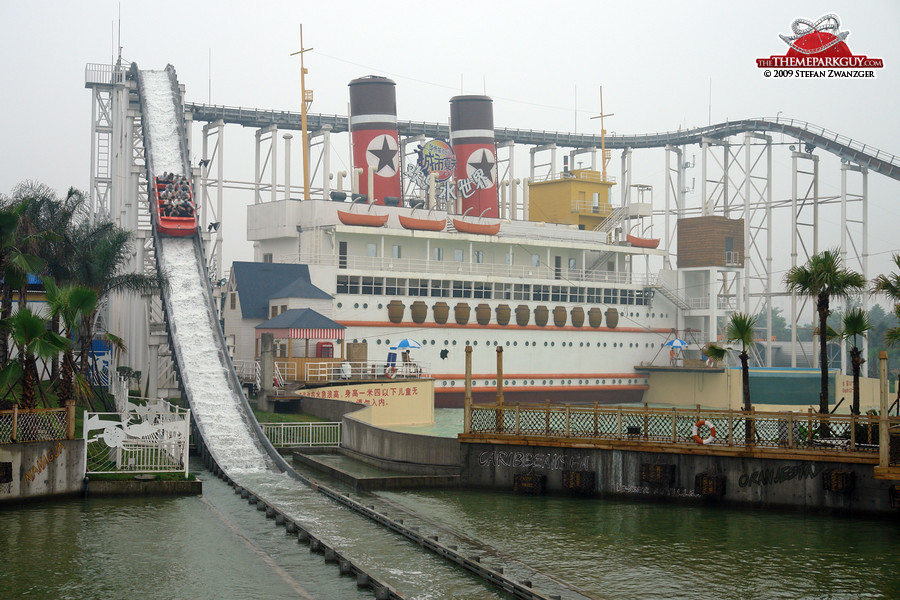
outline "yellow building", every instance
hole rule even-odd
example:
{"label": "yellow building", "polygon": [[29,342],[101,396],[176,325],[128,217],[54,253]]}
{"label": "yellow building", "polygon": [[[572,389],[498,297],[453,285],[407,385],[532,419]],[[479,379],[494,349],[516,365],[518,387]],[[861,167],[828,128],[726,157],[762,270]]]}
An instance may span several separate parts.
{"label": "yellow building", "polygon": [[613,182],[604,179],[601,172],[587,169],[578,169],[562,173],[561,178],[531,183],[529,187],[529,221],[577,225],[584,230],[594,230],[612,211],[610,199]]}

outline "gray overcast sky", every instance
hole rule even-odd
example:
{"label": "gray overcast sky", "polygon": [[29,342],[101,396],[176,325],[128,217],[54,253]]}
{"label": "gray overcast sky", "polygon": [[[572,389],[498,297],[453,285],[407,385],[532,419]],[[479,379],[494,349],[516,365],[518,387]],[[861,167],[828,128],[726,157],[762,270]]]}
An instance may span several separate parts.
{"label": "gray overcast sky", "polygon": [[[397,82],[399,119],[446,122],[449,97],[463,91],[492,95],[497,126],[569,131],[598,131],[598,88],[603,85],[609,132],[650,133],[716,122],[777,114],[809,121],[889,152],[900,154],[900,122],[895,103],[900,94],[900,2],[743,2],[487,2],[342,2],[132,1],[121,1],[121,35],[124,58],[148,69],[174,64],[188,101],[289,110],[299,107],[298,47],[301,22],[307,48],[308,86],[315,91],[314,112],[346,114],[348,81],[372,73],[390,76]],[[4,149],[0,170],[0,191],[7,193],[22,179],[37,179],[62,191],[69,186],[89,188],[91,95],[84,87],[84,64],[111,61],[120,2],[108,1],[62,2],[0,0],[0,81],[4,82],[0,105],[0,136]],[[828,11],[839,14],[851,51],[885,59],[877,80],[803,80],[763,78],[754,59],[786,52],[778,33],[787,33],[798,16],[814,20]],[[900,248],[894,224],[900,222],[900,183],[870,174],[871,275],[888,268],[889,253]],[[635,160],[635,181],[649,180],[662,198],[662,154]],[[228,158],[248,157],[233,169],[244,179],[252,178],[253,150],[245,131],[246,142],[232,143]],[[824,164],[823,194],[839,193],[836,162]],[[789,179],[775,186],[775,198],[790,196]],[[789,153],[780,151],[775,170],[790,169]],[[225,260],[252,258],[245,248]],[[616,151],[611,169],[619,170]]]}

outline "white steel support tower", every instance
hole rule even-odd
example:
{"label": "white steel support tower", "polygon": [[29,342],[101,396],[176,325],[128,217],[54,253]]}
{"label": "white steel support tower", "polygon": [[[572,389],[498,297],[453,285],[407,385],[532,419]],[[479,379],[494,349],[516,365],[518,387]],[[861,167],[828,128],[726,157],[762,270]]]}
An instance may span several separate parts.
{"label": "white steel support tower", "polygon": [[[277,200],[278,140],[278,128],[275,124],[255,131],[255,159],[254,182],[254,204],[264,203],[263,194],[267,192],[268,200],[272,202]],[[267,172],[269,176],[269,184],[265,183]]]}
{"label": "white steel support tower", "polygon": [[[557,144],[548,144],[530,148],[530,162],[529,181],[536,182],[556,179],[557,149]],[[550,160],[546,163],[537,163],[536,154],[550,150]],[[546,174],[542,175],[538,174],[538,170]]]}
{"label": "white steel support tower", "polygon": [[[677,236],[677,224],[678,220],[685,217],[686,191],[684,184],[685,169],[690,165],[684,161],[683,148],[667,145],[665,149],[665,169],[666,177],[665,181],[664,234],[664,248],[675,248]],[[666,259],[666,268],[675,268],[670,254]]]}
{"label": "white steel support tower", "polygon": [[[224,186],[224,148],[225,144],[224,133],[225,123],[221,120],[203,125],[202,134],[203,134],[200,184],[201,192],[201,223],[209,222],[214,238],[207,243],[206,249],[209,272],[214,273],[217,280],[223,278],[222,261],[224,227],[223,218]],[[211,186],[215,196],[215,203],[212,203]]]}
{"label": "white steel support tower", "polygon": [[622,153],[621,158],[621,177],[620,184],[621,206],[625,207],[630,204],[632,163],[632,152],[631,148],[625,148]]}
{"label": "white steel support tower", "polygon": [[[868,170],[864,167],[842,162],[841,169],[841,194],[840,198],[841,220],[841,232],[840,253],[844,267],[860,273],[867,282],[869,280],[868,265],[868,230],[867,226],[868,214]],[[847,344],[841,343],[841,369],[843,374],[848,374],[848,359]],[[864,292],[860,299],[862,310],[869,311],[869,297]],[[868,338],[863,336],[861,349],[863,358],[868,356]],[[868,363],[862,363],[861,376],[868,376]],[[845,311],[853,303],[844,303]],[[858,191],[848,191],[852,185]]]}
{"label": "white steel support tower", "polygon": [[[134,93],[135,83],[127,78],[128,69],[121,62],[115,65],[88,64],[85,73],[85,87],[92,90],[91,167],[90,193],[92,222],[109,220],[124,230],[132,232],[134,250],[126,268],[133,273],[154,274],[156,269],[147,194],[148,185],[145,177],[143,137],[140,110]],[[117,363],[109,362],[109,370],[124,365],[142,374],[142,385],[152,397],[177,393],[159,297],[113,294],[106,298],[95,332],[100,336],[108,332],[124,339],[129,351],[117,356]]]}
{"label": "white steel support tower", "polygon": [[[520,181],[515,178],[515,152],[516,146],[514,142],[510,141],[497,144],[497,162],[498,178],[500,182],[500,207],[499,215],[501,219],[516,219],[518,200],[517,185]],[[506,158],[501,160],[500,150],[505,150]]]}
{"label": "white steel support tower", "polygon": [[[810,257],[818,253],[818,222],[819,200],[818,184],[819,178],[819,161],[817,156],[811,153],[802,153],[794,151],[792,157],[791,227],[792,232],[791,249],[791,268],[807,263]],[[798,364],[798,346],[797,331],[800,316],[807,304],[807,297],[798,298],[796,292],[791,292],[791,367],[796,368]],[[813,356],[807,356],[804,351],[804,366],[815,366],[818,346],[814,344]]]}
{"label": "white steel support tower", "polygon": [[764,362],[767,367],[772,367],[772,297],[774,293],[772,275],[772,138],[768,135],[749,132],[744,134],[743,186],[737,189],[743,194],[744,242],[745,257],[729,257],[730,262],[736,264],[743,258],[744,278],[742,306],[744,311],[756,315],[763,315],[766,320],[765,345],[766,349]]}

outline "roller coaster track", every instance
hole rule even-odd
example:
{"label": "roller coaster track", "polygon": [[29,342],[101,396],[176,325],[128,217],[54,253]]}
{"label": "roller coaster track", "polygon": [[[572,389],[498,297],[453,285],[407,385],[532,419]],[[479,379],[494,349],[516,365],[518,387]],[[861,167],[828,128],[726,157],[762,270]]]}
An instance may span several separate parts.
{"label": "roller coaster track", "polygon": [[[827,151],[843,159],[896,180],[900,180],[900,157],[805,121],[783,118],[751,118],[689,129],[650,134],[618,135],[605,136],[606,149],[625,149],[658,148],[699,144],[706,138],[720,140],[743,133],[781,133],[796,139],[808,149],[817,148]],[[300,130],[301,113],[187,103],[184,108],[191,113],[195,121],[213,122],[217,121],[257,128],[276,125],[281,129]],[[601,136],[527,129],[495,128],[495,141],[538,146],[553,144],[569,148],[600,148]],[[423,135],[427,137],[449,139],[448,125],[425,122],[398,121],[399,133],[406,136]],[[348,117],[339,115],[309,114],[308,127],[311,132],[328,127],[334,133],[348,132]]]}

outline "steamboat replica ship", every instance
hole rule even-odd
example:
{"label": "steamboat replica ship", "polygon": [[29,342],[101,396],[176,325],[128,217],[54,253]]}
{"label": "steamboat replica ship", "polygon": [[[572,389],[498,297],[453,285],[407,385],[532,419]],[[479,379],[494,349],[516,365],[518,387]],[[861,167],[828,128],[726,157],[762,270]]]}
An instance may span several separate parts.
{"label": "steamboat replica ship", "polygon": [[[669,254],[649,232],[652,205],[638,202],[614,208],[610,200],[613,183],[602,169],[564,169],[561,174],[530,182],[520,203],[513,195],[500,201],[491,98],[482,95],[451,98],[450,139],[421,142],[417,164],[403,171],[398,133],[394,83],[382,77],[366,77],[350,82],[350,126],[354,162],[352,191],[333,191],[327,199],[271,201],[253,205],[248,210],[248,238],[254,242],[257,263],[295,264],[308,286],[319,289],[302,303],[271,301],[267,319],[300,305],[312,308],[345,328],[334,352],[335,361],[393,360],[398,342],[410,338],[422,345],[410,355],[435,381],[435,406],[462,406],[465,381],[465,346],[474,346],[473,395],[476,401],[493,399],[496,394],[496,350],[502,346],[504,391],[506,402],[603,403],[641,401],[648,375],[634,368],[657,354],[676,326],[676,306],[660,290],[658,279]],[[226,321],[226,332],[239,358],[259,352],[251,335],[242,335]],[[280,348],[278,356],[311,356],[326,343]],[[236,262],[229,291],[253,285],[249,275],[240,281],[243,265]],[[415,178],[421,185],[417,193],[401,193]],[[269,296],[289,298],[292,292],[269,290]],[[297,283],[283,280],[286,289]]]}

